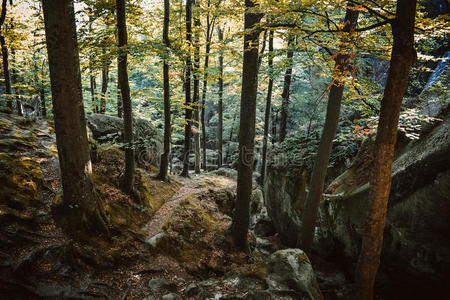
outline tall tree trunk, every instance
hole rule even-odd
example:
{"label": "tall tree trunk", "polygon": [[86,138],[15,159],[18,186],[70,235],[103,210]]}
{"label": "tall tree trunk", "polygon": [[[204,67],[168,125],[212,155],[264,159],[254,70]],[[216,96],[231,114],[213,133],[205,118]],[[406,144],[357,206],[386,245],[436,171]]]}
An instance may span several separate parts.
{"label": "tall tree trunk", "polygon": [[[0,36],[0,43],[2,55],[3,66],[3,70],[5,85],[5,91],[7,98],[7,107],[10,113],[13,113],[13,106],[10,77],[8,62],[8,52],[5,40],[3,33],[1,33]],[[2,0],[2,9],[0,17],[0,29],[1,31],[4,24],[6,16],[7,4],[7,0]]]}
{"label": "tall tree trunk", "polygon": [[355,295],[357,299],[373,299],[373,288],[376,275],[379,266],[383,240],[383,233],[391,183],[391,168],[394,154],[400,110],[403,98],[407,85],[410,68],[416,57],[414,46],[414,30],[416,7],[416,0],[397,0],[396,19],[391,23],[393,36],[393,44],[389,72],[381,105],[380,116],[375,145],[375,158],[370,179],[369,201],[370,201],[367,220],[363,237],[362,246],[355,274],[356,283],[355,288]]}
{"label": "tall tree trunk", "polygon": [[163,64],[163,80],[164,114],[164,151],[161,157],[159,177],[161,180],[166,181],[168,180],[168,170],[170,150],[171,126],[170,99],[170,93],[169,70],[169,56],[170,54],[169,49],[170,45],[169,36],[170,10],[170,0],[164,0],[164,13],[163,36],[163,40],[166,47],[164,55]]}
{"label": "tall tree trunk", "polygon": [[11,52],[12,54],[12,66],[13,66],[12,70],[12,74],[11,78],[13,86],[14,86],[15,93],[15,97],[17,110],[19,116],[23,116],[23,111],[20,96],[19,92],[19,88],[17,86],[18,82],[17,81],[17,72],[16,68],[15,51],[13,48]]}
{"label": "tall tree trunk", "polygon": [[[186,59],[185,87],[185,103],[186,107],[185,116],[185,137],[184,141],[183,164],[183,169],[180,175],[184,177],[189,177],[189,159],[191,144],[191,129],[192,119],[191,96],[191,72],[192,66],[191,57],[189,51],[188,51]],[[186,41],[189,47],[192,45],[192,8],[193,0],[187,0],[186,3]]]}
{"label": "tall tree trunk", "polygon": [[46,103],[45,96],[45,86],[44,81],[45,69],[45,59],[43,59],[41,69],[41,78],[39,94],[40,96],[41,114],[42,116],[46,117],[47,115]]}
{"label": "tall tree trunk", "polygon": [[197,15],[194,19],[194,26],[197,28],[194,31],[194,77],[193,75],[194,82],[193,87],[194,89],[193,94],[193,98],[194,118],[195,122],[194,127],[195,127],[194,138],[195,162],[195,173],[198,174],[202,171],[200,169],[201,165],[200,129],[200,122],[199,91],[200,77],[199,73],[200,65],[200,60],[199,35],[200,21]]}
{"label": "tall tree trunk", "polygon": [[247,236],[249,224],[249,204],[252,192],[253,153],[254,147],[256,106],[258,66],[258,48],[260,31],[253,27],[261,20],[262,15],[251,11],[256,5],[252,0],[245,0],[246,9],[244,19],[244,30],[245,28],[242,80],[240,116],[239,143],[238,177],[237,182],[237,198],[232,223],[232,237],[234,242],[237,247],[243,250],[247,250]]}
{"label": "tall tree trunk", "polygon": [[90,79],[90,88],[92,105],[92,109],[94,113],[98,113],[99,111],[96,94],[96,78],[94,74],[93,76],[91,72]]}
{"label": "tall tree trunk", "polygon": [[[327,106],[326,118],[317,155],[315,160],[310,182],[308,195],[306,201],[305,207],[302,214],[302,226],[297,243],[305,252],[309,254],[313,240],[318,209],[321,201],[329,160],[333,142],[337,129],[339,118],[342,97],[345,83],[341,78],[345,78],[350,73],[348,69],[348,61],[350,58],[349,48],[345,46],[351,43],[352,34],[344,35],[341,41],[341,46],[339,51],[335,60],[335,72],[331,84],[329,98]],[[345,15],[343,32],[353,33],[356,28],[359,11],[348,7]]]}
{"label": "tall tree trunk", "polygon": [[269,81],[267,91],[264,127],[263,143],[262,156],[262,162],[260,174],[261,174],[260,179],[260,184],[263,185],[264,183],[266,162],[267,152],[268,138],[270,121],[271,111],[271,104],[273,85],[273,31],[269,31],[269,44],[268,57],[269,77]]}
{"label": "tall tree trunk", "polygon": [[75,230],[79,229],[79,225],[84,225],[91,231],[107,230],[101,202],[96,196],[91,175],[92,170],[89,152],[85,117],[83,104],[78,47],[76,35],[74,10],[72,0],[61,0],[57,1],[43,0],[43,5],[45,28],[50,74],[56,138],[63,190],[63,201],[58,214],[64,213],[62,220],[70,229]]}
{"label": "tall tree trunk", "polygon": [[131,195],[133,192],[133,188],[135,172],[133,129],[132,109],[127,67],[127,36],[126,15],[125,0],[116,0],[117,10],[118,45],[120,50],[119,54],[118,71],[118,80],[122,97],[124,126],[124,143],[126,144],[125,153],[125,170],[122,182],[122,188],[124,192]]}
{"label": "tall tree trunk", "polygon": [[[100,109],[100,113],[104,114],[106,111],[106,96],[108,87],[109,77],[109,63],[105,58],[102,63],[102,85],[101,90]],[[105,57],[106,54],[106,49],[107,48],[103,47],[102,52]]]}
{"label": "tall tree trunk", "polygon": [[202,145],[203,151],[202,153],[203,167],[206,172],[207,169],[206,145],[206,136],[205,113],[206,98],[207,88],[208,75],[209,59],[209,55],[210,51],[211,43],[212,26],[210,20],[210,15],[209,11],[210,5],[210,0],[208,0],[208,10],[206,20],[207,24],[206,35],[205,54],[204,67],[204,72],[203,87],[202,94],[201,113],[201,117],[202,139]]}
{"label": "tall tree trunk", "polygon": [[[219,86],[219,90],[218,94],[219,98],[218,103],[218,125],[217,130],[218,130],[217,134],[218,138],[217,143],[218,155],[217,160],[218,158],[218,168],[222,168],[222,161],[223,139],[223,75],[224,77],[223,68],[223,50],[220,50],[219,57],[219,76],[218,80]],[[218,38],[220,47],[223,49],[223,35],[222,31],[219,26],[217,29]]]}
{"label": "tall tree trunk", "polygon": [[[123,114],[123,108],[122,97],[120,89],[120,84],[118,78],[117,81],[117,115],[120,118],[122,118]],[[118,64],[119,62],[119,57],[118,59]]]}
{"label": "tall tree trunk", "polygon": [[283,142],[286,136],[287,117],[287,112],[289,104],[290,92],[290,87],[292,78],[293,56],[294,52],[293,50],[293,46],[295,38],[292,34],[288,36],[287,65],[285,73],[283,89],[282,96],[281,116],[280,125],[280,138],[279,143]]}

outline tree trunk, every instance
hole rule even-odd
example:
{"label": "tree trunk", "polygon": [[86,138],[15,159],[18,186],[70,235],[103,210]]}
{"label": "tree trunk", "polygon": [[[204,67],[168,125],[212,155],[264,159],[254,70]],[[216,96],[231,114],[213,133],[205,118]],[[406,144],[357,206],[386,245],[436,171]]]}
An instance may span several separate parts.
{"label": "tree trunk", "polygon": [[[102,63],[102,82],[101,93],[102,93],[100,101],[100,113],[104,114],[106,111],[106,96],[108,87],[109,77],[109,62],[104,59]],[[104,46],[102,50],[104,56],[105,54],[106,56],[106,49]]]}
{"label": "tree trunk", "polygon": [[253,151],[254,149],[255,124],[257,89],[258,63],[258,48],[260,31],[253,28],[261,19],[263,15],[248,11],[255,7],[255,3],[251,0],[245,0],[246,11],[244,18],[244,29],[245,29],[241,96],[240,117],[239,142],[238,181],[237,182],[237,198],[232,223],[232,237],[235,244],[240,250],[247,250],[247,236],[249,224],[249,204],[252,192]]}
{"label": "tree trunk", "polygon": [[21,102],[20,95],[18,91],[19,89],[17,86],[18,82],[17,81],[17,74],[15,56],[15,51],[13,48],[11,52],[12,54],[12,66],[13,66],[12,70],[12,74],[11,78],[13,86],[14,86],[15,93],[15,97],[17,110],[19,116],[23,116],[23,111]]}
{"label": "tree trunk", "polygon": [[7,99],[7,107],[11,114],[12,112],[13,114],[13,100],[12,96],[11,85],[9,69],[8,54],[8,50],[6,45],[5,40],[3,35],[0,35],[0,42],[2,50],[3,67],[3,71],[5,84],[5,92]]}
{"label": "tree trunk", "polygon": [[76,35],[74,9],[72,0],[63,0],[57,1],[43,0],[43,5],[45,28],[50,74],[56,138],[63,190],[63,201],[58,214],[64,213],[62,220],[69,229],[77,231],[79,225],[84,225],[91,231],[107,230],[101,202],[96,196],[91,176],[92,170],[89,152],[86,126],[82,95],[80,68]]}
{"label": "tree trunk", "polygon": [[207,19],[206,40],[205,50],[204,71],[203,88],[202,92],[201,115],[202,140],[203,156],[202,155],[203,162],[203,167],[206,172],[207,169],[206,145],[206,136],[205,113],[206,98],[207,88],[208,73],[209,61],[209,56],[211,44],[211,38],[212,30],[211,26],[209,10],[210,6],[210,0],[208,0],[208,11],[206,19]]}
{"label": "tree trunk", "polygon": [[44,77],[45,59],[43,59],[41,69],[41,78],[39,96],[40,94],[41,112],[42,116],[46,117],[47,116],[46,103],[45,96],[45,92]]}
{"label": "tree trunk", "polygon": [[289,35],[288,39],[287,62],[287,67],[285,73],[284,79],[284,83],[282,95],[281,117],[280,124],[280,138],[279,143],[283,142],[286,136],[287,116],[287,112],[289,104],[290,90],[291,81],[292,77],[293,57],[293,46],[295,39],[294,35]]}
{"label": "tree trunk", "polygon": [[199,90],[200,78],[199,74],[200,64],[200,60],[199,35],[198,30],[200,27],[200,21],[197,15],[194,19],[194,25],[197,29],[194,35],[194,77],[193,75],[194,82],[193,87],[194,89],[193,94],[193,98],[194,118],[195,122],[194,127],[195,127],[194,138],[195,160],[195,173],[198,174],[200,173],[201,157],[200,150],[200,124]]}
{"label": "tree trunk", "polygon": [[170,47],[169,36],[170,10],[170,0],[164,0],[164,13],[163,36],[163,40],[166,47],[164,55],[163,64],[163,86],[164,108],[164,151],[161,157],[159,177],[161,180],[166,181],[168,180],[168,170],[170,150],[171,126],[170,99],[170,93],[169,70],[169,54],[170,56],[169,47]]}
{"label": "tree trunk", "polygon": [[91,73],[90,78],[90,88],[92,105],[92,109],[94,113],[98,113],[99,111],[99,110],[96,97],[96,80],[95,76]]}
{"label": "tree trunk", "polygon": [[[123,114],[123,109],[122,96],[121,94],[119,81],[117,78],[117,110],[117,114],[119,118],[122,118]],[[118,59],[118,64],[119,62],[119,57]]]}
{"label": "tree trunk", "polygon": [[[192,66],[191,57],[189,51],[188,51],[186,59],[185,87],[185,104],[186,108],[185,115],[185,137],[184,141],[183,164],[183,169],[180,175],[184,177],[189,177],[189,159],[191,144],[191,125],[192,119],[191,96],[191,72]],[[186,3],[186,41],[189,47],[192,45],[192,8],[193,0],[187,0]]]}
{"label": "tree trunk", "polygon": [[[331,151],[333,142],[337,129],[339,118],[342,97],[345,83],[341,78],[347,77],[349,73],[348,66],[348,61],[350,57],[349,49],[345,46],[352,42],[352,34],[343,36],[341,42],[341,46],[339,51],[335,60],[335,72],[331,84],[324,128],[323,129],[318,151],[314,164],[309,187],[309,192],[306,201],[305,207],[302,213],[302,226],[300,234],[297,240],[297,246],[304,250],[306,253],[310,254],[311,247],[314,235],[317,214],[322,196]],[[345,15],[343,32],[353,33],[356,28],[359,11],[348,7]]]}
{"label": "tree trunk", "polygon": [[397,0],[396,19],[392,22],[393,44],[389,72],[383,98],[381,102],[380,116],[375,145],[375,158],[371,177],[369,181],[370,185],[369,196],[370,203],[367,220],[363,237],[362,246],[355,274],[355,298],[373,300],[373,288],[376,275],[379,266],[383,240],[383,233],[391,183],[391,167],[394,154],[399,116],[403,97],[407,86],[410,68],[416,57],[414,46],[414,28],[416,8],[416,0]]}
{"label": "tree trunk", "polygon": [[118,76],[118,80],[122,97],[124,126],[124,142],[126,146],[125,151],[125,170],[122,182],[122,188],[124,192],[131,195],[133,192],[133,188],[135,172],[133,129],[132,110],[131,100],[127,68],[127,36],[125,0],[116,0],[117,10],[118,45],[119,47]]}
{"label": "tree trunk", "polygon": [[[218,168],[222,168],[222,161],[223,139],[223,75],[224,77],[223,70],[223,50],[220,50],[219,57],[219,76],[218,80],[219,86],[219,90],[218,94],[219,98],[218,103],[218,122],[217,133],[218,139],[217,143],[218,155],[217,160],[218,158]],[[223,44],[223,35],[222,31],[220,27],[218,27],[217,30],[219,43],[220,47],[223,47],[222,42]]]}
{"label": "tree trunk", "polygon": [[269,44],[268,57],[269,77],[269,81],[267,91],[264,127],[263,141],[262,158],[262,162],[260,174],[261,174],[260,179],[260,183],[263,187],[264,182],[267,152],[268,138],[270,121],[271,111],[271,104],[273,84],[273,31],[269,31]]}

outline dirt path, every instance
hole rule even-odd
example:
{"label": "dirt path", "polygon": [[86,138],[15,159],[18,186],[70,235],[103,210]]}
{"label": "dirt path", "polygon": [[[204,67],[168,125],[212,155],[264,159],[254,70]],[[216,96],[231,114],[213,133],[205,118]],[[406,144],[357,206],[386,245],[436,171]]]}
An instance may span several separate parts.
{"label": "dirt path", "polygon": [[204,193],[210,190],[218,190],[232,188],[236,186],[236,181],[232,179],[225,177],[213,175],[201,175],[190,178],[184,178],[176,176],[173,178],[180,182],[182,186],[179,191],[162,206],[155,214],[152,218],[142,229],[146,232],[146,240],[150,239],[161,231],[162,227],[169,218],[178,204],[191,195],[195,195]]}

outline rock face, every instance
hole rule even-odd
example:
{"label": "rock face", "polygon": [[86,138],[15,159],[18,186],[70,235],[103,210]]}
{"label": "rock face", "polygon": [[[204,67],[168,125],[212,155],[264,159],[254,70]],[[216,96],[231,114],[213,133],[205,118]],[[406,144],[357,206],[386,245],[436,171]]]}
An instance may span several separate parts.
{"label": "rock face", "polygon": [[[438,113],[435,105],[430,113],[445,117],[435,127],[422,133],[420,139],[400,144],[396,151],[392,171],[392,183],[384,237],[383,252],[381,260],[381,274],[378,279],[378,285],[390,288],[395,286],[409,287],[406,292],[415,293],[422,292],[429,296],[449,291],[445,282],[450,278],[450,118],[448,112],[448,92],[443,96],[435,96],[441,100]],[[367,174],[370,174],[372,156],[370,143],[367,143],[355,159],[351,167],[328,186],[326,193],[333,196],[325,200],[320,208],[313,249],[323,257],[328,257],[347,262],[348,271],[352,273],[359,253],[368,205],[368,195],[369,187]],[[264,191],[269,215],[284,242],[291,246],[296,244],[296,235],[301,226],[300,175],[302,170],[268,167]],[[448,87],[448,67],[437,75],[442,81],[434,81],[434,86],[438,85]],[[425,90],[422,96],[429,92]]]}
{"label": "rock face", "polygon": [[[160,156],[163,150],[163,140],[162,133],[149,121],[142,119],[135,119],[133,124],[134,128],[136,161],[141,165],[150,164],[155,166],[159,166]],[[120,143],[122,139],[123,123],[122,119],[114,116],[110,116],[102,114],[91,114],[88,118],[88,126],[92,133],[93,138],[101,143],[108,142],[116,142]]]}

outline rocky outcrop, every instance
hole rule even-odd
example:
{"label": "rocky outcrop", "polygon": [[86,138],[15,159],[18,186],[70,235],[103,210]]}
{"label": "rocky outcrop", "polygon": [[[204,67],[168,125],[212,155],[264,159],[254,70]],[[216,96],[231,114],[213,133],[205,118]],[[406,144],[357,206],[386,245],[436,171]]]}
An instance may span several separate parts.
{"label": "rocky outcrop", "polygon": [[[150,121],[142,119],[135,119],[133,124],[134,128],[134,140],[136,160],[138,164],[142,165],[149,164],[156,166],[159,166],[160,156],[163,150],[163,139],[162,134]],[[92,114],[88,116],[87,123],[94,139],[101,143],[110,142],[121,143],[123,132],[123,120],[117,117],[100,114]]]}
{"label": "rocky outcrop", "polygon": [[[413,285],[412,291],[426,291],[427,295],[435,295],[444,289],[446,279],[450,278],[450,190],[450,116],[447,109],[448,93],[444,97],[436,95],[426,103],[439,99],[439,107],[435,106],[433,115],[444,116],[442,121],[421,133],[421,139],[398,143],[392,168],[392,183],[385,229],[380,281],[386,279],[389,285]],[[320,208],[313,249],[323,257],[332,257],[347,262],[348,271],[352,271],[358,257],[368,206],[369,176],[371,167],[373,142],[367,140],[362,146],[360,152],[349,169],[338,177],[328,186],[324,200]],[[282,239],[289,245],[295,245],[297,233],[301,227],[301,173],[301,169],[268,166],[265,187],[265,199],[269,214]],[[438,78],[433,85],[448,86],[448,69],[439,70]]]}

